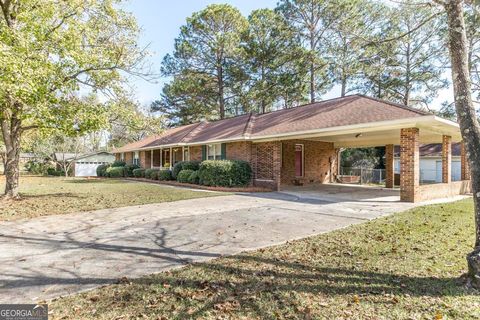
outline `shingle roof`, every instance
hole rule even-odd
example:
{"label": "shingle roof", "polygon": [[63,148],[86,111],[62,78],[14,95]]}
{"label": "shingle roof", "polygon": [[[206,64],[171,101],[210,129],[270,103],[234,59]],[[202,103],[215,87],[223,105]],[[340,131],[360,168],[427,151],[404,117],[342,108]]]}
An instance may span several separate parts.
{"label": "shingle roof", "polygon": [[113,152],[124,152],[137,150],[141,148],[146,148],[167,145],[195,143],[219,140],[230,140],[241,139],[246,137],[257,138],[264,136],[287,133],[358,124],[401,119],[423,116],[430,114],[423,111],[407,107],[402,105],[360,95],[351,95],[349,96],[317,102],[293,108],[280,110],[262,114],[248,114],[211,122],[203,122],[182,126],[167,130],[159,136],[147,138],[115,150]]}

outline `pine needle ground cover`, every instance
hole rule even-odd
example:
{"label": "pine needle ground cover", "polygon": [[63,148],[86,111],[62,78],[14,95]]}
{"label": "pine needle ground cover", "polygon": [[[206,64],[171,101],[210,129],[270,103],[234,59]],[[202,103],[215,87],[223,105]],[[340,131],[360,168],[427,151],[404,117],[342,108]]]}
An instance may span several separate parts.
{"label": "pine needle ground cover", "polygon": [[469,199],[453,203],[422,207],[337,231],[235,256],[221,258],[205,263],[196,263],[181,269],[149,276],[139,279],[119,279],[117,284],[50,302],[53,319],[480,319],[480,293],[465,286],[463,275],[466,271],[465,255],[471,250],[474,234],[472,201]]}

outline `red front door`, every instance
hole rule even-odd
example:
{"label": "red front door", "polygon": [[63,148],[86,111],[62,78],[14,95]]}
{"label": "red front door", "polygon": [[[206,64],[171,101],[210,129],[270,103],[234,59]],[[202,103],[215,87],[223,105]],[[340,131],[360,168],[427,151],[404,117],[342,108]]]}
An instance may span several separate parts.
{"label": "red front door", "polygon": [[303,176],[303,146],[301,145],[295,145],[295,174],[298,178],[299,177]]}

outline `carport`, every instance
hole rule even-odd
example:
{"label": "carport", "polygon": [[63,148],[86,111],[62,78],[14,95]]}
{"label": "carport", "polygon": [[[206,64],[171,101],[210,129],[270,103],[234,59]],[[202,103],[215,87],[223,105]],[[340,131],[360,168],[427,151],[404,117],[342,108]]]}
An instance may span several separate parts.
{"label": "carport", "polygon": [[[357,198],[372,199],[376,198],[393,199],[398,196],[401,201],[416,202],[453,196],[468,193],[470,189],[469,170],[464,147],[462,147],[461,181],[451,181],[451,151],[453,142],[462,142],[458,124],[432,115],[424,115],[419,117],[386,121],[379,121],[350,126],[329,128],[320,132],[294,137],[298,140],[331,143],[337,151],[341,148],[375,147],[384,146],[386,150],[385,160],[386,164],[386,171],[385,188],[378,188],[365,187],[361,189],[335,185],[335,179],[330,180],[331,186],[317,188],[307,185],[303,187],[294,187],[283,185],[282,189],[289,192],[302,190],[306,192],[325,192],[342,193],[353,200]],[[442,182],[433,184],[420,184],[419,155],[419,145],[430,143],[442,143]],[[394,188],[394,145],[400,145],[400,190]],[[288,171],[284,166],[280,174]],[[337,169],[339,159],[337,154]],[[283,140],[282,145],[288,141]],[[310,161],[305,158],[304,162]],[[282,158],[286,158],[283,153]]]}

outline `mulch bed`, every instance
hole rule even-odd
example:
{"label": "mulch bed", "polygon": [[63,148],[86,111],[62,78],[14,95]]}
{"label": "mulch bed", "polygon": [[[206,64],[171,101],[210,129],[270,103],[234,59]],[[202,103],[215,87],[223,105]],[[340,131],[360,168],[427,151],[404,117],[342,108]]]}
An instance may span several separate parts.
{"label": "mulch bed", "polygon": [[143,178],[125,178],[123,179],[142,182],[153,183],[164,185],[168,185],[172,186],[183,187],[194,189],[213,191],[220,192],[272,192],[272,190],[267,188],[255,187],[252,186],[248,187],[231,187],[233,188],[225,187],[215,187],[199,185],[186,183],[182,183],[175,181],[164,181],[154,180]]}

